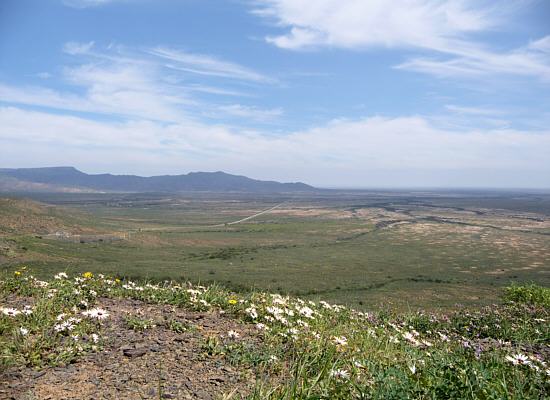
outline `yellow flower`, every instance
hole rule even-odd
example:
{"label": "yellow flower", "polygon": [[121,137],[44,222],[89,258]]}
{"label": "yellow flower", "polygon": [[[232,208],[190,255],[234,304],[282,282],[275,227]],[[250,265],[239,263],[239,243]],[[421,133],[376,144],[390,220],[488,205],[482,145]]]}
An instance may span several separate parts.
{"label": "yellow flower", "polygon": [[20,271],[16,271],[13,273],[17,276],[21,275],[21,272]]}
{"label": "yellow flower", "polygon": [[87,279],[89,279],[93,277],[93,276],[92,272],[85,272],[84,274],[83,272],[83,277]]}
{"label": "yellow flower", "polygon": [[230,299],[229,298],[228,303],[232,305],[237,304],[237,300],[235,299]]}
{"label": "yellow flower", "polygon": [[115,278],[115,282],[118,283],[122,282],[121,281],[119,278]]}

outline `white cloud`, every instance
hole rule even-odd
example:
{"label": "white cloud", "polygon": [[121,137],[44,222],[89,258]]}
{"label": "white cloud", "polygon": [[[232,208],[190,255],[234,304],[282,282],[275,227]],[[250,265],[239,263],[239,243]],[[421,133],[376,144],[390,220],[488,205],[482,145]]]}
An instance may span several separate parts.
{"label": "white cloud", "polygon": [[165,47],[157,47],[148,52],[155,56],[170,61],[164,66],[177,70],[185,71],[197,74],[215,76],[240,80],[269,83],[275,80],[250,69],[235,63],[229,62],[210,55],[199,54],[186,52]]}
{"label": "white cloud", "polygon": [[514,50],[500,53],[488,51],[471,46],[463,46],[457,45],[454,50],[458,57],[434,58],[419,57],[409,60],[395,67],[398,68],[412,70],[431,74],[442,77],[456,76],[463,77],[485,77],[489,75],[500,74],[523,76],[535,76],[546,82],[550,82],[550,52],[544,47],[548,45],[548,36],[540,40]]}
{"label": "white cloud", "polygon": [[0,109],[0,144],[5,152],[3,165],[19,165],[23,154],[33,154],[33,162],[43,165],[70,164],[92,171],[128,172],[146,174],[185,172],[196,170],[223,170],[265,179],[302,180],[319,185],[360,186],[466,186],[550,186],[550,131],[525,132],[508,129],[478,129],[456,130],[441,128],[429,119],[415,116],[396,118],[373,117],[356,120],[336,120],[323,126],[279,136],[267,135],[255,131],[239,132],[220,125],[213,126],[194,122],[180,122],[168,125],[151,121],[101,122],[75,117],[5,107]]}
{"label": "white cloud", "polygon": [[450,104],[445,106],[445,108],[450,111],[460,114],[466,114],[484,116],[489,116],[500,115],[504,113],[500,110],[495,109],[480,107],[473,107],[459,106]]}
{"label": "white cloud", "polygon": [[63,0],[63,4],[64,4],[71,7],[78,8],[82,8],[95,7],[108,4],[117,1],[121,1],[119,0]]}
{"label": "white cloud", "polygon": [[230,105],[220,106],[219,109],[220,111],[229,115],[234,116],[250,119],[258,121],[269,121],[275,119],[283,115],[283,110],[279,108],[271,109],[262,109],[257,107],[241,105],[242,104],[232,104]]}
{"label": "white cloud", "polygon": [[36,76],[37,77],[41,79],[48,79],[52,77],[52,74],[51,74],[47,72],[39,72],[41,73],[37,73]]}
{"label": "white cloud", "polygon": [[435,53],[432,57],[414,57],[396,67],[431,74],[442,77],[456,76],[465,77],[478,77],[497,73],[536,77],[550,82],[550,37],[548,36],[516,49],[496,51],[486,48],[472,35],[505,28],[511,14],[526,3],[517,0],[494,2],[467,0],[389,0],[320,0],[313,2],[305,0],[257,0],[255,13],[261,16],[274,19],[279,27],[289,30],[285,34],[266,37],[267,41],[281,48],[299,50],[310,48],[327,47],[351,49],[366,49],[375,47],[416,49]]}
{"label": "white cloud", "polygon": [[267,37],[268,41],[280,47],[294,49],[315,46],[323,46],[349,48],[365,48],[374,46],[395,47],[418,47],[436,49],[447,47],[447,41],[461,38],[466,33],[483,31],[494,26],[498,22],[493,8],[480,7],[480,1],[462,0],[446,0],[442,1],[420,0],[394,0],[390,2],[383,0],[318,0],[314,2],[303,0],[261,0],[256,2],[257,6],[255,13],[264,17],[274,18],[280,27],[290,27],[290,32],[283,35]]}
{"label": "white cloud", "polygon": [[85,54],[89,53],[93,46],[95,42],[91,41],[87,43],[73,42],[68,42],[64,44],[63,51],[66,53],[72,55],[76,55]]}

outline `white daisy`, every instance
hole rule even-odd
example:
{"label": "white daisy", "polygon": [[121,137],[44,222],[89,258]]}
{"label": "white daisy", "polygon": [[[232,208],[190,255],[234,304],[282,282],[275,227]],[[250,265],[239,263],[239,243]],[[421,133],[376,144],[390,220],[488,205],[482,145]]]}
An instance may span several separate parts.
{"label": "white daisy", "polygon": [[1,309],[3,314],[8,316],[10,317],[14,317],[21,313],[22,312],[14,308],[3,308]]}
{"label": "white daisy", "polygon": [[334,369],[330,372],[330,376],[335,378],[338,379],[346,380],[350,378],[350,373],[347,371],[343,369]]}
{"label": "white daisy", "polygon": [[105,310],[100,308],[95,308],[82,312],[83,315],[88,317],[90,318],[94,318],[100,320],[102,320],[108,318],[110,314]]}

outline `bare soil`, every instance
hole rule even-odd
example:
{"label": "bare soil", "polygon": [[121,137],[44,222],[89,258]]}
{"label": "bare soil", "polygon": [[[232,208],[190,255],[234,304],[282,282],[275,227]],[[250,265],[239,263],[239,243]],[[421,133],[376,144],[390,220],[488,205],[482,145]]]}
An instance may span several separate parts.
{"label": "bare soil", "polygon": [[[246,395],[254,386],[254,375],[252,371],[231,366],[223,358],[205,355],[202,345],[208,336],[224,337],[230,329],[240,333],[239,340],[257,341],[253,329],[217,311],[207,312],[193,312],[170,306],[150,305],[138,301],[121,299],[102,299],[98,305],[108,310],[111,315],[104,328],[103,334],[105,342],[102,350],[85,356],[73,363],[65,366],[53,367],[38,371],[28,367],[12,368],[0,374],[0,399],[30,400],[35,399],[175,399],[219,399],[229,394]],[[142,331],[135,331],[129,328],[125,318],[129,314],[153,320],[156,326]],[[186,332],[178,333],[171,331],[166,323],[170,320],[176,320],[190,327]]]}

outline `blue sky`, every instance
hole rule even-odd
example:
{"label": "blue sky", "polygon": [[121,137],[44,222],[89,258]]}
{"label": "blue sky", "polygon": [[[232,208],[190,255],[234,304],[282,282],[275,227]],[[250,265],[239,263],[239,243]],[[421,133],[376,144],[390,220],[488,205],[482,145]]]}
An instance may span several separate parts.
{"label": "blue sky", "polygon": [[3,0],[0,4],[0,167],[26,167],[72,165],[88,173],[110,172],[149,175],[221,170],[256,178],[305,182],[324,187],[550,187],[550,2],[542,0],[475,1],[471,0],[338,0],[215,0]]}

